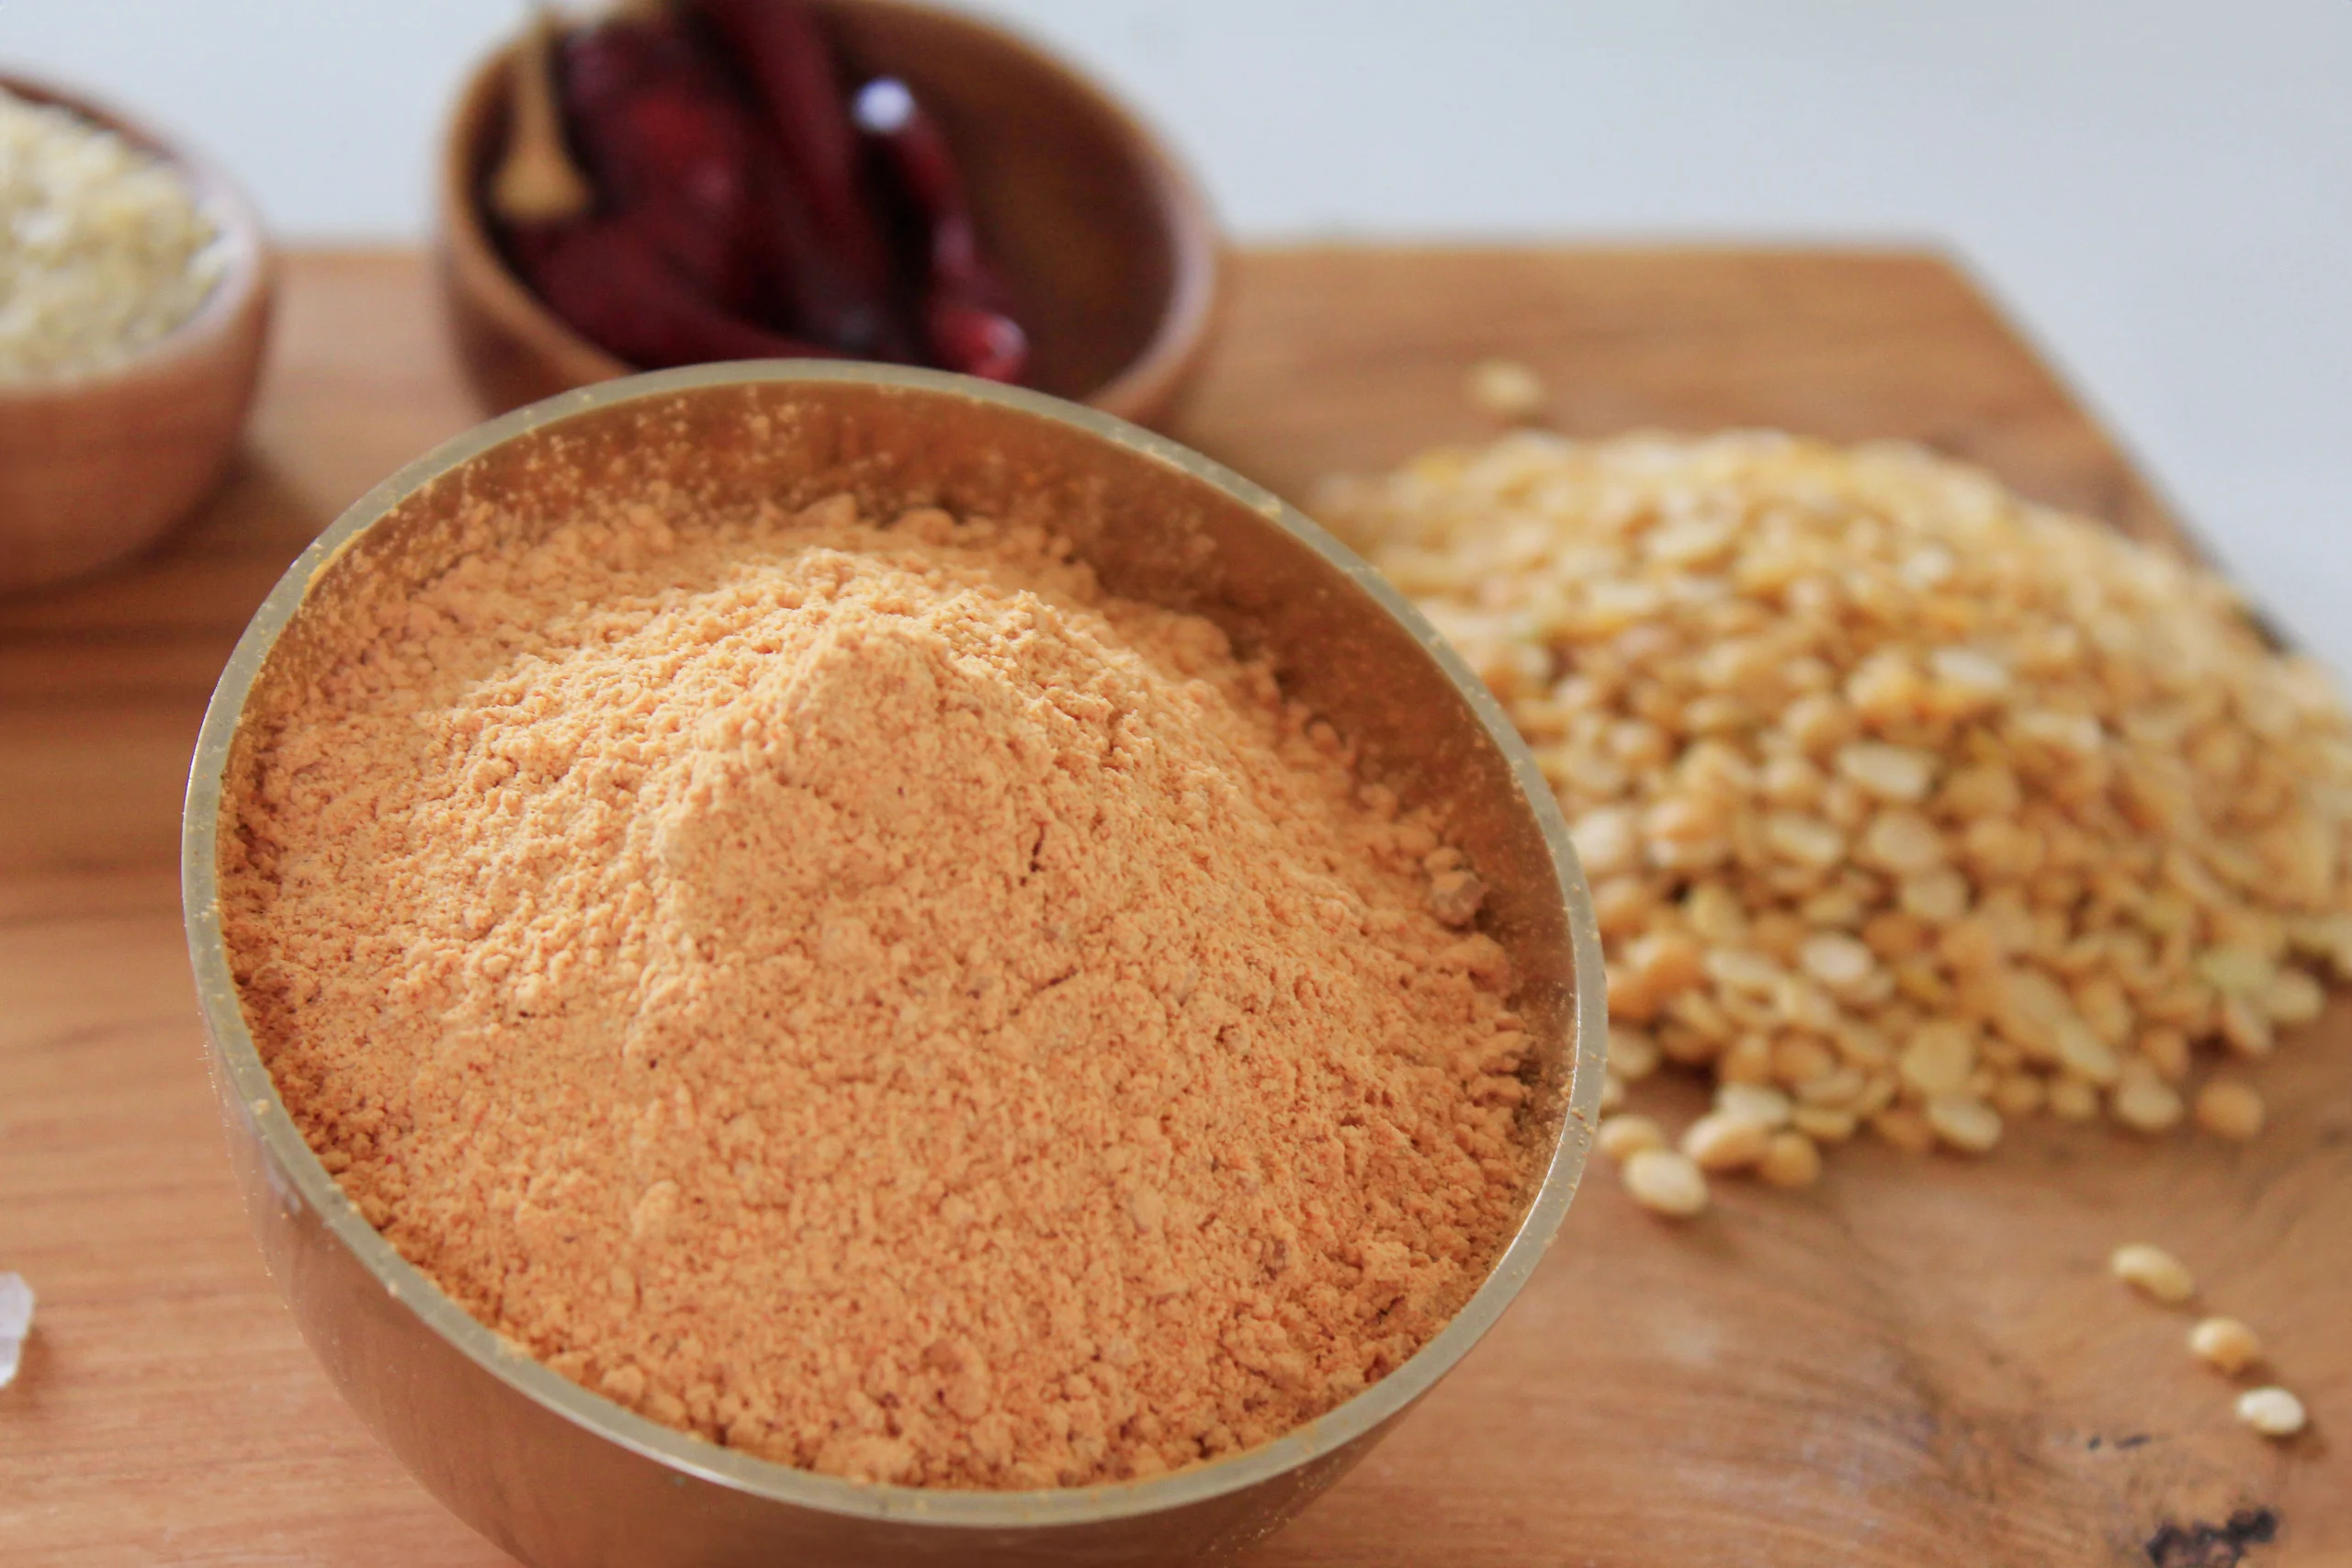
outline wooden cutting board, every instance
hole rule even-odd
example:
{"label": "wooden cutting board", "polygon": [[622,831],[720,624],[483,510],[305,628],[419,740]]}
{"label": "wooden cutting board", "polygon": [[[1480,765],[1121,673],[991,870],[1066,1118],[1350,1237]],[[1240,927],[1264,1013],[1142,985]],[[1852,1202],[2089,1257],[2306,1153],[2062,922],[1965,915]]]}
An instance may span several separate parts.
{"label": "wooden cutting board", "polygon": [[[1547,1262],[1503,1324],[1366,1464],[1259,1555],[1264,1564],[2352,1564],[2352,1010],[2336,1008],[2266,1071],[2275,1126],[2252,1147],[2030,1128],[1982,1164],[1845,1149],[1819,1190],[1794,1196],[1726,1185],[1713,1214],[1679,1230],[1647,1220],[1596,1168]],[[179,788],[204,698],[243,622],[295,551],[366,486],[477,417],[446,348],[422,261],[411,254],[320,253],[291,257],[273,363],[246,455],[229,490],[154,556],[96,582],[0,604],[0,1259],[41,1292],[40,1319],[18,1384],[0,1393],[0,1563],[315,1563],[448,1568],[504,1561],[428,1499],[345,1414],[298,1340],[246,1235],[216,1132],[180,932],[175,875]],[[2162,538],[2174,525],[2097,429],[1959,274],[1921,254],[1714,250],[1405,252],[1364,249],[1244,254],[1224,343],[1175,434],[1293,497],[1328,469],[1388,465],[1428,443],[1489,433],[1460,390],[1472,360],[1506,353],[1544,371],[1566,430],[1771,424],[1840,438],[1907,435],[1988,465],[2024,491]],[[2133,1299],[2104,1275],[2112,1246],[2159,1240],[2197,1269],[2210,1306],[2253,1321],[2315,1418],[2303,1438],[2274,1446],[2233,1423],[2231,1386],[2184,1354],[2187,1316]]]}

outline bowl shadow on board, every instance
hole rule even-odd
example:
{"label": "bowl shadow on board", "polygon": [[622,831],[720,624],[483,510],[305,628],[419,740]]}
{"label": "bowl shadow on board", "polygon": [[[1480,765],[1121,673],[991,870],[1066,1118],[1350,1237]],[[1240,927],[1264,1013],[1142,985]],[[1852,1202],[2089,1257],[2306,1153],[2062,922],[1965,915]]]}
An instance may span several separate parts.
{"label": "bowl shadow on board", "polygon": [[[1477,1341],[1523,1285],[1560,1224],[1583,1168],[1602,1077],[1606,1001],[1591,903],[1548,786],[1495,701],[1404,598],[1320,529],[1263,491],[1171,442],[1069,403],[930,371],[806,361],[687,368],[579,390],[481,427],[401,470],[354,505],[291,568],[255,615],[221,679],[198,741],[183,826],[183,876],[188,938],[233,1165],[258,1238],[305,1337],[354,1411],[444,1504],[502,1548],[541,1568],[773,1562],[1169,1564],[1226,1559],[1271,1532],[1331,1483]],[[1147,1481],[1025,1493],[954,1492],[858,1484],[752,1458],[654,1424],[567,1381],[497,1338],[397,1255],[338,1190],[289,1119],[244,1022],[222,938],[218,886],[221,807],[276,711],[340,658],[339,627],[358,604],[429,579],[446,567],[458,518],[487,502],[526,540],[563,524],[590,497],[637,493],[658,480],[715,502],[763,498],[792,506],[846,490],[880,516],[915,503],[1056,525],[1114,592],[1194,610],[1272,660],[1286,690],[1338,725],[1408,807],[1432,806],[1490,890],[1481,926],[1510,953],[1535,1060],[1525,1126],[1542,1174],[1514,1235],[1461,1312],[1403,1366],[1314,1421],[1261,1448]]]}
{"label": "bowl shadow on board", "polygon": [[[903,79],[943,128],[966,178],[982,243],[1011,292],[1012,312],[1031,334],[1034,362],[1023,384],[1143,423],[1161,423],[1174,408],[1207,347],[1221,310],[1224,249],[1208,204],[1193,176],[1156,134],[1084,75],[1012,33],[968,15],[892,0],[818,0],[852,83],[886,73]],[[485,58],[461,90],[441,148],[436,209],[437,266],[454,339],[469,378],[487,406],[501,411],[634,369],[558,318],[513,272],[490,232],[481,197],[504,139],[508,114],[509,50]]]}

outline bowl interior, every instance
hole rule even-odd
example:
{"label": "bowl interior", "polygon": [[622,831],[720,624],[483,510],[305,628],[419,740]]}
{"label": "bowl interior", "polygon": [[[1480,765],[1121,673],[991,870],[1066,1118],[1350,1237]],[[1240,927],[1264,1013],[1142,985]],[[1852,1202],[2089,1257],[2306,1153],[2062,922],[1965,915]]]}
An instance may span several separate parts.
{"label": "bowl interior", "polygon": [[[1463,1312],[1402,1368],[1309,1426],[1262,1448],[1153,1481],[1042,1494],[922,1494],[842,1483],[718,1450],[659,1427],[507,1354],[360,1222],[278,1108],[251,1122],[266,1164],[323,1216],[372,1275],[479,1367],[535,1404],[665,1464],[797,1506],[875,1518],[912,1508],[939,1522],[997,1527],[1126,1517],[1266,1483],[1379,1428],[1452,1366],[1514,1296],[1558,1224],[1581,1170],[1605,1039],[1597,934],[1551,794],[1498,707],[1420,617],[1364,564],[1275,498],[1172,444],[1088,410],[931,372],[812,361],[667,371],[567,395],[495,421],[387,480],[319,539],[265,604],[232,661],[207,719],[190,788],[187,847],[191,942],[209,1023],[233,1104],[277,1105],[229,983],[213,896],[220,805],[254,765],[247,743],[342,654],[353,609],[435,575],[449,560],[458,517],[485,502],[506,511],[520,538],[560,525],[589,492],[632,493],[658,481],[714,502],[763,496],[790,506],[848,490],[882,515],[912,503],[1053,525],[1118,592],[1186,607],[1221,623],[1245,648],[1271,652],[1285,686],[1363,745],[1369,773],[1394,784],[1408,805],[1435,805],[1491,890],[1485,928],[1510,952],[1541,1067],[1525,1129],[1544,1171],[1515,1235]],[[346,1381],[401,1375],[365,1362],[338,1373]],[[407,1435],[422,1445],[468,1440],[438,1431]]]}
{"label": "bowl interior", "polygon": [[[1070,399],[1128,407],[1124,389],[1171,380],[1208,328],[1216,264],[1214,225],[1193,182],[1148,130],[1074,72],[1015,37],[972,17],[892,0],[819,0],[852,84],[885,73],[903,78],[941,124],[966,179],[985,249],[997,264],[1034,345],[1028,386]],[[486,62],[463,98],[453,130],[444,208],[451,243],[489,262],[530,308],[503,313],[551,344],[570,365],[625,368],[537,302],[504,266],[481,210],[480,195],[505,137],[507,57],[503,51]]]}

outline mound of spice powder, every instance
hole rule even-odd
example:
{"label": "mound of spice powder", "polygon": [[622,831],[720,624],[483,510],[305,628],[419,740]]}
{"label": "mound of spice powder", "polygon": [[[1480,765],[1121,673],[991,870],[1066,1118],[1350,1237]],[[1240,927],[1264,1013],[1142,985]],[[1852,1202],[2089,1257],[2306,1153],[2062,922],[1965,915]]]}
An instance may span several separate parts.
{"label": "mound of spice powder", "polygon": [[527,547],[474,548],[420,592],[384,594],[337,667],[266,713],[226,809],[223,913],[248,1019],[291,1113],[368,1220],[477,1317],[577,1382],[710,1440],[830,1474],[916,1485],[1025,1488],[1148,1476],[1267,1441],[1391,1371],[1459,1309],[1516,1224],[1534,1176],[1507,959],[1468,919],[1459,858],[1207,620],[1107,595],[1051,535],[921,511],[876,526],[842,497],[796,514],[701,516],[659,494]]}

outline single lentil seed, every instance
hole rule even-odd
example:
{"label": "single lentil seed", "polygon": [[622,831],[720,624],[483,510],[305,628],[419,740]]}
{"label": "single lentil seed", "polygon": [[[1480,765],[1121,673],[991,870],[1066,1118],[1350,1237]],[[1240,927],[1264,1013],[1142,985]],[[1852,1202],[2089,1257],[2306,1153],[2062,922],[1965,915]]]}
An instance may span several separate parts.
{"label": "single lentil seed", "polygon": [[2239,1420],[2265,1437],[2286,1438],[2301,1432],[2307,1424],[2307,1413],[2301,1400],[2288,1390],[2275,1386],[2266,1386],[2243,1393],[2234,1404]]}
{"label": "single lentil seed", "polygon": [[1662,1127],[1654,1119],[1645,1115],[1629,1113],[1611,1116],[1604,1120],[1597,1129],[1595,1145],[1607,1157],[1621,1162],[1645,1149],[1658,1149],[1669,1146]]}
{"label": "single lentil seed", "polygon": [[2259,1134],[2266,1121],[2266,1107],[2258,1092],[2243,1081],[2218,1077],[2205,1085],[2195,1100],[2194,1113],[2198,1123],[2208,1132],[2235,1141],[2246,1141]]}
{"label": "single lentil seed", "polygon": [[1680,1151],[1703,1171],[1722,1172],[1750,1168],[1759,1163],[1768,1152],[1773,1130],[1770,1124],[1754,1116],[1736,1111],[1714,1111],[1698,1119],[1685,1132],[1680,1141]]}
{"label": "single lentil seed", "polygon": [[1788,1126],[1793,1112],[1793,1104],[1790,1097],[1779,1089],[1761,1085],[1730,1083],[1719,1087],[1715,1098],[1715,1111],[1751,1118],[1763,1123],[1770,1130]]}
{"label": "single lentil seed", "polygon": [[1859,1121],[1852,1111],[1835,1107],[1800,1104],[1792,1113],[1792,1127],[1817,1143],[1843,1143],[1852,1138]]}
{"label": "single lentil seed", "polygon": [[2111,1274],[2157,1301],[2175,1305],[2187,1301],[2195,1293],[2195,1280],[2186,1266],[2171,1253],[2151,1244],[2138,1243],[2119,1247],[2110,1257],[2109,1265]]}
{"label": "single lentil seed", "polygon": [[1704,1172],[1686,1156],[1668,1148],[1638,1150],[1622,1165],[1619,1177],[1627,1192],[1644,1208],[1669,1217],[1685,1218],[1698,1214],[1708,1206],[1708,1187]]}
{"label": "single lentil seed", "polygon": [[1546,398],[1544,384],[1535,371],[1521,362],[1501,358],[1479,360],[1471,369],[1467,383],[1470,398],[1477,407],[1497,417],[1516,422],[1531,420],[1542,411]]}
{"label": "single lentil seed", "polygon": [[2075,1122],[2084,1122],[2095,1119],[2098,1112],[2099,1101],[2096,1086],[2082,1077],[2064,1077],[2050,1082],[2046,1093],[2046,1103],[2052,1114],[2061,1120]]}
{"label": "single lentil seed", "polygon": [[2189,1332],[2188,1344],[2191,1352],[2225,1374],[2235,1374],[2262,1357],[2262,1344],[2254,1330],[2240,1320],[2215,1315],[2199,1321]]}
{"label": "single lentil seed", "polygon": [[1759,1178],[1772,1185],[1786,1188],[1800,1188],[1815,1184],[1822,1173],[1822,1157],[1815,1143],[1801,1132],[1784,1131],[1773,1134],[1764,1156],[1757,1168]]}
{"label": "single lentil seed", "polygon": [[1628,1026],[1612,1025],[1608,1032],[1607,1063],[1609,1068],[1622,1082],[1629,1084],[1640,1081],[1654,1073],[1659,1064],[1659,1052],[1655,1041],[1648,1034]]}
{"label": "single lentil seed", "polygon": [[1928,1099],[1925,1108],[1926,1119],[1935,1134],[1944,1144],[1962,1152],[1979,1155],[1988,1152],[2002,1139],[2003,1124],[1999,1113],[1983,1100],[1965,1095],[1947,1095]]}
{"label": "single lentil seed", "polygon": [[1923,1154],[1932,1148],[1936,1141],[1935,1130],[1926,1117],[1914,1111],[1899,1108],[1881,1111],[1871,1119],[1871,1130],[1883,1141],[1907,1153]]}
{"label": "single lentil seed", "polygon": [[2186,1109],[2179,1094],[2151,1071],[2143,1075],[2127,1073],[2110,1096],[2109,1108],[2114,1120],[2136,1132],[2152,1134],[2167,1131],[2181,1122]]}

